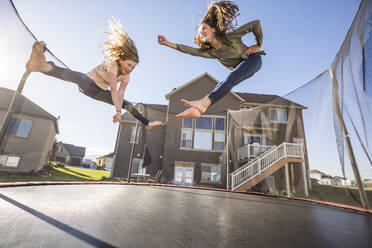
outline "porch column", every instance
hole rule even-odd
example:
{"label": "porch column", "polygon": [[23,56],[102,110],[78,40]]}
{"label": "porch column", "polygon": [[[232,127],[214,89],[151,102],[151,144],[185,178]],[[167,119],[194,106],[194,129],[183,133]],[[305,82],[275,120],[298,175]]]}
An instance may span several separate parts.
{"label": "porch column", "polygon": [[292,187],[292,191],[295,195],[296,192],[294,178],[294,165],[292,162],[291,167],[291,177]]}
{"label": "porch column", "polygon": [[302,169],[303,178],[304,188],[304,192],[307,198],[309,196],[308,189],[308,183],[307,178],[306,167],[304,162],[301,163]]}
{"label": "porch column", "polygon": [[285,177],[286,185],[287,197],[290,197],[290,188],[289,179],[288,166],[288,162],[285,166]]}

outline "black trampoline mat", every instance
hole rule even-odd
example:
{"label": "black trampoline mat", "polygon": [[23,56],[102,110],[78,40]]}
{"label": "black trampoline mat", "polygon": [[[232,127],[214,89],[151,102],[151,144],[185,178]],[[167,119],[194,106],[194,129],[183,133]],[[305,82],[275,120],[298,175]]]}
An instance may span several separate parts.
{"label": "black trampoline mat", "polygon": [[131,185],[48,185],[46,186],[33,186],[0,188],[0,247],[183,247],[372,247],[372,215],[304,202],[263,196],[216,191],[181,188]]}

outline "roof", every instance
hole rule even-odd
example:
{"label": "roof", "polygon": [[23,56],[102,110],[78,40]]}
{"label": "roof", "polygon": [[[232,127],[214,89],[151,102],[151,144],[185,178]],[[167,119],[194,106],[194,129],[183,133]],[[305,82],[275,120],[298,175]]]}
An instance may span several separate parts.
{"label": "roof", "polygon": [[262,94],[244,93],[240,92],[236,92],[236,94],[240,96],[244,101],[245,103],[249,103],[257,105],[261,104],[265,104],[285,106],[292,106],[300,108],[306,108],[306,107],[279,96],[275,95]]}
{"label": "roof", "polygon": [[148,104],[144,103],[143,105],[146,107],[151,109],[154,110],[162,112],[167,112],[168,105],[154,104]]}
{"label": "roof", "polygon": [[[282,97],[276,95],[258,94],[249,93],[235,92],[231,91],[230,94],[234,95],[240,102],[245,103],[256,105],[265,104],[269,104],[275,106],[290,106],[300,108],[307,108],[303,106]],[[175,93],[192,84],[196,82],[200,79],[204,77],[207,77],[211,79],[216,83],[216,85],[220,82],[208,73],[206,72],[177,88],[175,88],[169,93],[165,96],[167,100]]]}
{"label": "roof", "polygon": [[[204,77],[207,77],[211,79],[216,83],[216,86],[219,82],[219,81],[208,73],[206,72],[184,84],[177,88],[175,88],[169,93],[165,95],[165,96],[168,101],[170,97],[175,93],[192,84],[196,82],[200,79]],[[230,94],[234,95],[235,97],[239,99],[239,101],[245,101],[241,97],[234,92],[230,92]]]}
{"label": "roof", "polygon": [[[26,97],[22,95],[17,94],[15,100],[14,109],[14,113],[22,114],[44,119],[52,120],[57,134],[59,133],[57,118],[52,115],[30,100]],[[6,111],[8,110],[12,100],[13,96],[15,92],[16,91],[1,87],[0,88],[0,110]]]}
{"label": "roof", "polygon": [[71,156],[76,156],[85,157],[86,148],[84,147],[74,146],[76,145],[70,144],[62,143],[67,150]]}
{"label": "roof", "polygon": [[107,154],[99,157],[95,159],[99,159],[107,157],[113,157],[114,156],[114,152]]}
{"label": "roof", "polygon": [[[163,113],[167,113],[168,107],[168,105],[156,104],[138,103],[135,106],[136,109],[141,111],[142,113],[144,105],[145,108],[145,110],[152,109],[150,110],[155,111]],[[125,120],[135,120],[135,118],[127,111],[122,115],[122,119]],[[138,106],[140,105],[143,105],[143,106]]]}

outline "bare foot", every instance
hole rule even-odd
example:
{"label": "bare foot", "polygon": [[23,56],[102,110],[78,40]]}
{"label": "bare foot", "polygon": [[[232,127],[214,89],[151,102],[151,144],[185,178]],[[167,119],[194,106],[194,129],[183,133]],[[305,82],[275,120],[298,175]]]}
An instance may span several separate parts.
{"label": "bare foot", "polygon": [[194,108],[189,108],[187,109],[181,113],[175,116],[178,118],[199,118],[201,114],[201,113],[198,109]]}
{"label": "bare foot", "polygon": [[149,122],[147,126],[146,127],[147,130],[149,130],[153,127],[158,126],[164,124],[160,121],[152,121],[154,122]]}
{"label": "bare foot", "polygon": [[189,101],[184,99],[181,99],[182,102],[185,106],[197,109],[201,114],[205,113],[205,112],[207,109],[211,104],[211,102],[209,98],[204,98],[202,99],[193,101]]}
{"label": "bare foot", "polygon": [[35,42],[32,48],[32,52],[30,58],[27,62],[26,64],[26,68],[28,71],[35,72],[47,72],[51,70],[51,65],[50,65],[46,63],[46,59],[44,53],[44,43],[45,42],[41,41],[39,42]]}

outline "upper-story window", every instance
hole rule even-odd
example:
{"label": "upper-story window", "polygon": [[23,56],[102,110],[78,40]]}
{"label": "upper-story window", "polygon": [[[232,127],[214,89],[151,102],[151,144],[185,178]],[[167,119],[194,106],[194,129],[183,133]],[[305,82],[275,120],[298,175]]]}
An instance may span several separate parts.
{"label": "upper-story window", "polygon": [[204,116],[197,119],[189,118],[185,118],[182,120],[181,143],[181,148],[186,148],[200,150],[224,150],[225,144],[225,118],[223,117]]}
{"label": "upper-story window", "polygon": [[138,139],[140,131],[140,127],[132,127],[131,134],[130,144],[131,143],[138,143]]}
{"label": "upper-story window", "polygon": [[242,110],[252,110],[252,106],[241,105],[240,108]]}
{"label": "upper-story window", "polygon": [[270,109],[270,120],[273,122],[287,122],[287,113],[285,109]]}
{"label": "upper-story window", "polygon": [[14,135],[18,137],[20,137],[27,138],[29,134],[31,128],[32,122],[32,120],[21,119],[17,118],[12,118],[9,125],[7,132],[10,135]]}

